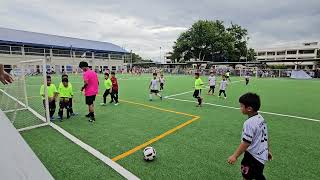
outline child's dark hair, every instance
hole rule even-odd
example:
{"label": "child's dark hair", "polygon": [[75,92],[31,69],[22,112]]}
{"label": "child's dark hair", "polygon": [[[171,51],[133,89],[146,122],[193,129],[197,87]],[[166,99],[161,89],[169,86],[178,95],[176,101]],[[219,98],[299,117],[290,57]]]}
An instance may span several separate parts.
{"label": "child's dark hair", "polygon": [[157,73],[153,73],[153,76],[157,76]]}
{"label": "child's dark hair", "polygon": [[261,105],[260,98],[257,94],[253,93],[249,93],[251,92],[247,93],[243,95],[239,98],[239,103],[243,104],[246,107],[252,107],[253,110],[257,112],[260,108]]}
{"label": "child's dark hair", "polygon": [[88,63],[84,61],[81,61],[79,64],[79,68],[88,67]]}
{"label": "child's dark hair", "polygon": [[115,72],[113,71],[112,70],[111,75],[115,75]]}
{"label": "child's dark hair", "polygon": [[51,76],[49,75],[47,75],[46,79],[51,79]]}
{"label": "child's dark hair", "polygon": [[61,78],[64,79],[64,78],[68,78],[68,75],[67,74],[63,74]]}
{"label": "child's dark hair", "polygon": [[196,71],[195,75],[198,76],[201,74],[197,72]]}
{"label": "child's dark hair", "polygon": [[104,75],[109,76],[109,73],[105,73]]}

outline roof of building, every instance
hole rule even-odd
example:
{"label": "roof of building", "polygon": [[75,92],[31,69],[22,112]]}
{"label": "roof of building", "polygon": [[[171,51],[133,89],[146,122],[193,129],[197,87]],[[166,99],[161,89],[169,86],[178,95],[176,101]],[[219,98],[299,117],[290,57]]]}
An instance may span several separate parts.
{"label": "roof of building", "polygon": [[55,35],[52,35],[41,33],[32,32],[19,30],[4,28],[0,27],[0,41],[17,44],[26,45],[35,45],[44,47],[61,48],[66,48],[81,49],[97,51],[109,51],[114,52],[127,53],[127,51],[119,46],[111,43],[89,40],[82,39]]}
{"label": "roof of building", "polygon": [[258,52],[275,51],[279,51],[292,50],[308,50],[319,49],[320,47],[320,42],[311,42],[309,43],[294,44],[290,45],[289,44],[285,46],[278,46],[267,48],[256,48],[255,50]]}

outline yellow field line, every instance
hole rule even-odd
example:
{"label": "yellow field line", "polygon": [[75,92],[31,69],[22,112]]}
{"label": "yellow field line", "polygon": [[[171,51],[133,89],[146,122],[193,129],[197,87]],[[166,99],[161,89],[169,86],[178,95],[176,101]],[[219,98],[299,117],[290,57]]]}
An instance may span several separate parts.
{"label": "yellow field line", "polygon": [[196,116],[186,122],[175,127],[176,128],[171,129],[164,133],[136,147],[124,153],[117,156],[112,159],[113,161],[117,161],[126,157],[147,146],[165,137],[182,128],[192,123],[200,118],[199,116]]}
{"label": "yellow field line", "polygon": [[175,127],[156,137],[142,144],[137,146],[130,150],[117,156],[112,159],[113,161],[117,161],[126,157],[147,146],[167,136],[184,127],[192,123],[200,118],[199,116],[194,115],[176,111],[166,109],[153,106],[141,103],[134,102],[125,100],[121,100],[121,102],[137,105],[149,108],[156,109],[162,111],[188,116],[193,118]]}

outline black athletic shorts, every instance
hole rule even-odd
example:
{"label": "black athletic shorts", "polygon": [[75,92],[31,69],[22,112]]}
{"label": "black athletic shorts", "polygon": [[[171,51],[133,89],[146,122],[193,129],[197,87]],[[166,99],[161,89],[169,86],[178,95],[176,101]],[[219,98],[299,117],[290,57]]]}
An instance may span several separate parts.
{"label": "black athletic shorts", "polygon": [[215,89],[215,85],[211,86],[210,85],[210,89]]}
{"label": "black athletic shorts", "polygon": [[97,95],[92,95],[94,96],[86,96],[86,99],[85,100],[87,105],[92,105],[94,103],[96,96]]}
{"label": "black athletic shorts", "polygon": [[193,94],[194,99],[195,98],[199,98],[201,95],[201,89],[197,90],[195,90]]}
{"label": "black athletic shorts", "polygon": [[155,93],[155,94],[159,93],[159,90],[150,90],[150,93]]}
{"label": "black athletic shorts", "polygon": [[265,180],[265,178],[263,174],[264,164],[263,164],[254,158],[250,153],[246,151],[244,155],[244,157],[242,161],[241,162],[241,171],[243,178],[249,180],[253,179],[260,180]]}

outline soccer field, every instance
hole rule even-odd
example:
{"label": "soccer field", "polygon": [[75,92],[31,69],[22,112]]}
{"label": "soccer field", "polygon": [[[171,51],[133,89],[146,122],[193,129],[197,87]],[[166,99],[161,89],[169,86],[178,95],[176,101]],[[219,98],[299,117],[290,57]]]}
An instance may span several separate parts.
{"label": "soccer field", "polygon": [[[218,98],[216,88],[216,96],[206,95],[206,89],[203,93],[205,105],[200,108],[195,106],[195,101],[192,96],[194,80],[193,76],[178,76],[166,75],[165,90],[161,93],[168,98],[161,100],[156,96],[152,102],[148,100],[148,86],[152,77],[151,75],[144,75],[139,77],[127,75],[118,75],[120,89],[119,96],[120,105],[116,106],[112,105],[100,106],[103,97],[98,96],[95,103],[96,122],[92,125],[84,116],[87,112],[83,97],[80,93],[82,82],[81,75],[75,76],[70,75],[69,80],[73,85],[75,94],[74,111],[80,115],[55,123],[76,137],[115,161],[134,174],[142,179],[241,179],[240,166],[241,156],[234,166],[227,164],[227,159],[239,145],[243,122],[247,119],[240,113],[238,99],[243,94],[247,92],[254,92],[260,95],[262,103],[261,112],[268,124],[270,141],[274,160],[266,164],[264,173],[267,179],[316,179],[320,177],[319,163],[320,155],[319,151],[320,143],[320,123],[319,94],[320,80],[263,79],[252,79],[247,87],[241,77],[231,77],[232,82],[227,89],[227,99]],[[57,179],[122,179],[119,174],[53,129],[48,126],[23,132],[22,135],[50,172]],[[27,80],[29,104],[42,102],[39,93],[41,77],[31,77]],[[150,143],[157,151],[157,158],[151,162],[144,162],[141,148]],[[60,82],[60,76],[55,76],[52,81],[57,87]],[[103,77],[100,75],[100,96],[103,92]],[[206,83],[207,77],[201,77]]]}

